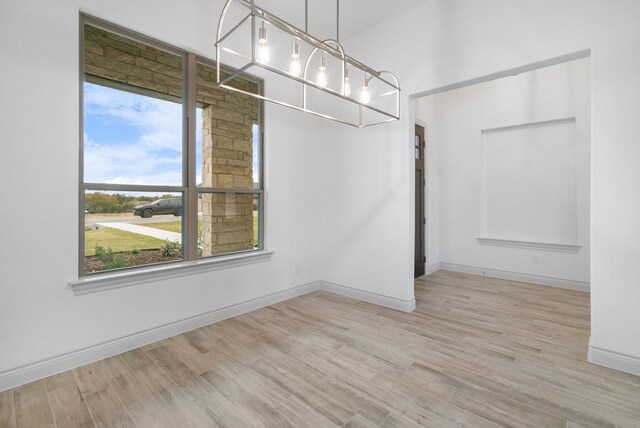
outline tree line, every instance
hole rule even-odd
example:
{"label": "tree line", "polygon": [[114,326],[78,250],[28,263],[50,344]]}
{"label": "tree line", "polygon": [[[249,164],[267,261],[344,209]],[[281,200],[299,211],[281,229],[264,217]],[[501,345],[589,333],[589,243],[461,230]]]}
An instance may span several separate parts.
{"label": "tree line", "polygon": [[158,199],[178,197],[170,194],[165,194],[161,196],[129,196],[117,193],[111,194],[100,192],[85,193],[85,210],[90,214],[115,213],[124,213],[131,212],[135,206],[149,203]]}

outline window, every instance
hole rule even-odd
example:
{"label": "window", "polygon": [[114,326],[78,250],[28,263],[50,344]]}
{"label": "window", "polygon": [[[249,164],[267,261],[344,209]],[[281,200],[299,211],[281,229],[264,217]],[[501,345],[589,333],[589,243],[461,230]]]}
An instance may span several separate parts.
{"label": "window", "polygon": [[[180,261],[190,261],[234,253],[253,251],[263,248],[263,209],[261,104],[256,98],[220,89],[216,86],[215,63],[93,18],[82,16],[82,125],[80,191],[80,276],[96,273]],[[260,93],[262,83],[249,77],[236,82],[247,92]]]}

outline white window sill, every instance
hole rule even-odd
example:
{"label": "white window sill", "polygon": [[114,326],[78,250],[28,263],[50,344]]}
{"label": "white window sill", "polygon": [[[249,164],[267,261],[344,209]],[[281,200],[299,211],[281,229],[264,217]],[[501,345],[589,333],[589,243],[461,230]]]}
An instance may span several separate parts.
{"label": "white window sill", "polygon": [[261,250],[242,253],[238,253],[193,261],[188,261],[147,267],[129,271],[124,271],[90,275],[69,283],[75,295],[80,295],[98,292],[140,284],[173,278],[210,271],[269,261],[274,251]]}
{"label": "white window sill", "polygon": [[572,244],[549,243],[529,241],[523,241],[504,239],[481,237],[476,238],[480,244],[485,245],[530,249],[552,251],[577,253],[581,247],[580,245]]}

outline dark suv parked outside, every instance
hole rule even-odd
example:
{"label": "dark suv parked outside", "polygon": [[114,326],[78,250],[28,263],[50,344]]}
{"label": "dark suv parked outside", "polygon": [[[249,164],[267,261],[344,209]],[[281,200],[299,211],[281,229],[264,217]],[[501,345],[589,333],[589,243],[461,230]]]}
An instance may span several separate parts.
{"label": "dark suv parked outside", "polygon": [[168,199],[161,199],[149,204],[136,206],[133,210],[133,214],[145,218],[149,218],[154,215],[167,214],[172,214],[175,216],[182,216],[182,198],[170,198]]}

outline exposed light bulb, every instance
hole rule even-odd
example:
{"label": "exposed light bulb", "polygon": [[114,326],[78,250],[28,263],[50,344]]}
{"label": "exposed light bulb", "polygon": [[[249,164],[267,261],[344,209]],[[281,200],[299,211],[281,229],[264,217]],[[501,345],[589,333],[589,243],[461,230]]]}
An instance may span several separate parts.
{"label": "exposed light bulb", "polygon": [[297,42],[298,41],[294,39],[292,50],[291,60],[289,72],[291,75],[296,77],[300,76],[301,72],[300,62],[299,57],[299,47]]}
{"label": "exposed light bulb", "polygon": [[346,98],[347,97],[350,95],[351,91],[349,79],[349,74],[347,69],[345,69],[344,81],[343,86],[343,94]]}
{"label": "exposed light bulb", "polygon": [[263,64],[268,64],[270,60],[270,55],[267,40],[267,31],[264,25],[264,20],[262,26],[259,30],[259,35],[257,53],[257,61]]}
{"label": "exposed light bulb", "polygon": [[327,85],[326,63],[326,60],[323,54],[320,59],[319,71],[318,72],[317,80],[316,82],[318,86],[322,87],[326,87]]}
{"label": "exposed light bulb", "polygon": [[364,86],[361,93],[360,98],[361,103],[366,104],[368,104],[370,100],[370,95],[367,86]]}
{"label": "exposed light bulb", "polygon": [[370,100],[370,96],[367,77],[365,75],[365,77],[362,89],[360,96],[360,102],[364,104],[368,104]]}

